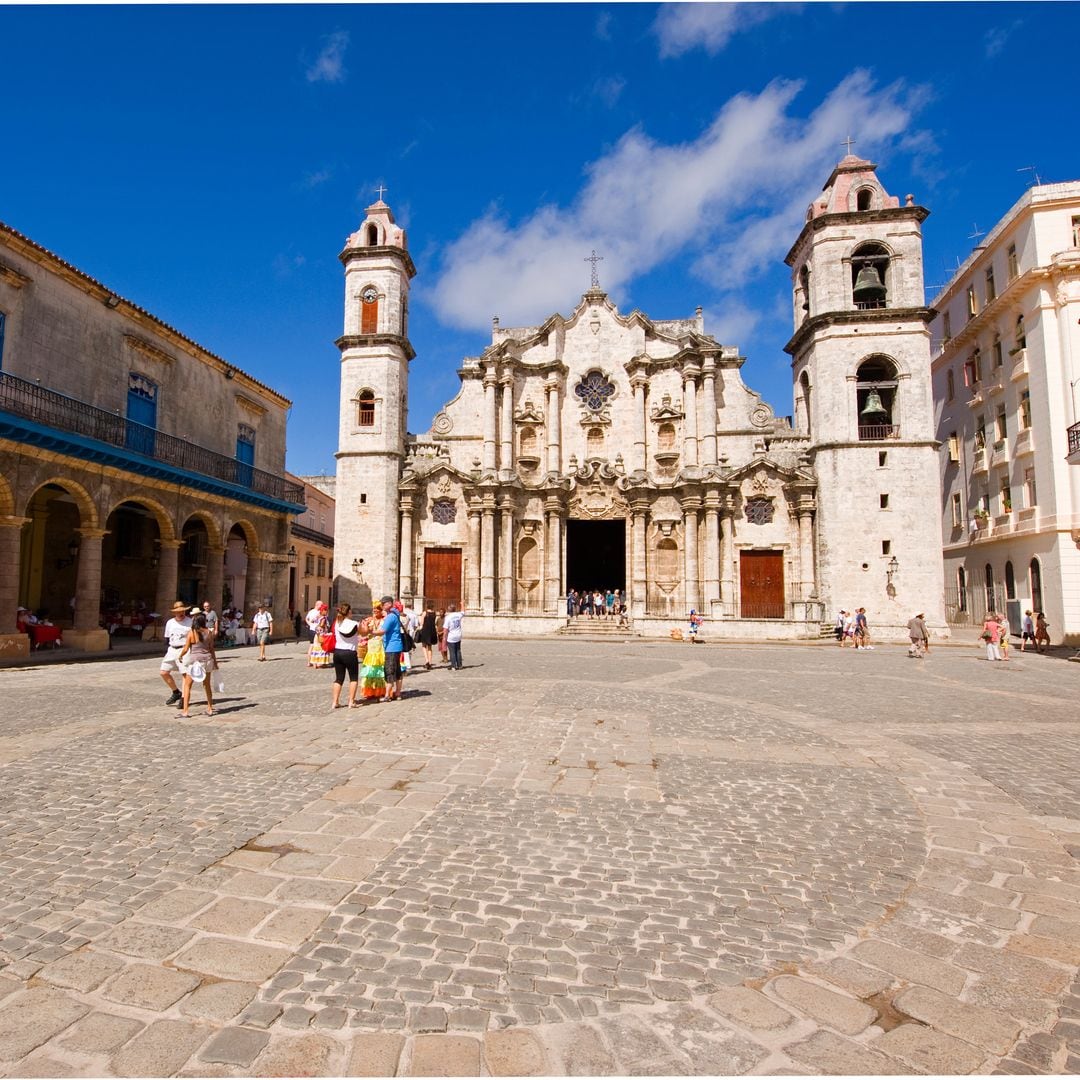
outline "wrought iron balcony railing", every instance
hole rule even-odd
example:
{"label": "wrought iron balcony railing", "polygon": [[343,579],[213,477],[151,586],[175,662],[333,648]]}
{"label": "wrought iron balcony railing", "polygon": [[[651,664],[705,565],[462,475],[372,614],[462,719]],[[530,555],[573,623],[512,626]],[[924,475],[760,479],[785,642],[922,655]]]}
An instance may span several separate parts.
{"label": "wrought iron balcony railing", "polygon": [[251,465],[215,452],[181,438],[170,435],[7,373],[0,371],[0,409],[30,421],[62,431],[97,440],[149,458],[157,462],[240,486],[264,496],[300,505],[305,503],[303,487],[286,481],[283,477],[258,469]]}
{"label": "wrought iron balcony railing", "polygon": [[1080,452],[1080,423],[1076,423],[1068,428],[1067,432],[1068,438],[1068,453],[1070,456]]}

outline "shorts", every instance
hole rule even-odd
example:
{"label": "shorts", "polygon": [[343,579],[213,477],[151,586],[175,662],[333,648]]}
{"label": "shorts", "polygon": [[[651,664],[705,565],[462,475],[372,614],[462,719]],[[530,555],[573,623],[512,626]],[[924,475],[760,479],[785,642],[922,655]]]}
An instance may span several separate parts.
{"label": "shorts", "polygon": [[401,658],[401,652],[385,652],[384,668],[385,680],[387,684],[393,683],[402,678]]}
{"label": "shorts", "polygon": [[270,635],[269,629],[258,629],[256,632],[256,640],[257,644],[264,645],[269,641]]}
{"label": "shorts", "polygon": [[183,673],[179,658],[183,646],[170,646],[162,660],[160,668],[160,672],[170,672]]}
{"label": "shorts", "polygon": [[359,681],[359,658],[356,650],[343,650],[335,649],[333,653],[333,662],[335,673],[335,683],[339,685],[343,684],[347,675],[349,683],[355,683]]}

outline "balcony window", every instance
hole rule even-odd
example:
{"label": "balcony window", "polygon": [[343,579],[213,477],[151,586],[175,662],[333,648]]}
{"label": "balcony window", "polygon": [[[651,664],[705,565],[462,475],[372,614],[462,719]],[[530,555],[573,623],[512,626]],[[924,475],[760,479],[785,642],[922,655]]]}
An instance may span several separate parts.
{"label": "balcony window", "polygon": [[995,335],[992,347],[992,360],[994,369],[1000,369],[1003,365],[1003,351],[1001,341],[999,336]]}
{"label": "balcony window", "polygon": [[1023,314],[1017,316],[1015,327],[1015,345],[1016,351],[1027,348],[1025,324]]}
{"label": "balcony window", "polygon": [[988,305],[996,298],[996,291],[994,279],[994,271],[992,265],[985,270],[985,300]]}
{"label": "balcony window", "polygon": [[995,422],[996,432],[996,443],[1003,443],[1007,437],[1007,419],[1004,407],[1001,407],[997,413]]}
{"label": "balcony window", "polygon": [[978,312],[977,302],[974,285],[969,285],[966,292],[967,318],[969,322]]}
{"label": "balcony window", "polygon": [[1017,252],[1015,244],[1010,244],[1007,250],[1007,270],[1009,282],[1018,277],[1018,261]]}
{"label": "balcony window", "polygon": [[952,336],[951,321],[950,312],[946,310],[942,316],[942,333],[943,343],[948,342]]}
{"label": "balcony window", "polygon": [[1025,468],[1024,477],[1024,498],[1026,507],[1033,507],[1037,506],[1037,495],[1035,471],[1034,467]]}
{"label": "balcony window", "polygon": [[955,397],[955,378],[954,373],[951,369],[947,372],[946,379],[946,400],[949,402],[953,401]]}
{"label": "balcony window", "polygon": [[1031,428],[1031,411],[1030,392],[1026,390],[1021,393],[1019,410],[1020,430],[1028,430]]}
{"label": "balcony window", "polygon": [[961,526],[963,522],[962,505],[961,495],[958,493],[953,493],[951,497],[952,525],[954,528]]}
{"label": "balcony window", "polygon": [[1002,513],[1005,514],[1011,513],[1012,509],[1012,500],[1011,487],[1007,477],[1003,477],[1000,482],[1000,496]]}
{"label": "balcony window", "polygon": [[986,441],[985,419],[980,415],[974,434],[974,446],[977,451],[985,449]]}

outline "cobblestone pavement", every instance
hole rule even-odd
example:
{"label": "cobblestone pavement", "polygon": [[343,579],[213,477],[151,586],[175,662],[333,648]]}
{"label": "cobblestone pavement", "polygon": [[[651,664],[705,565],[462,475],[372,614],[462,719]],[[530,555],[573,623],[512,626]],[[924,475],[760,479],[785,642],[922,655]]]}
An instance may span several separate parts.
{"label": "cobblestone pavement", "polygon": [[707,645],[549,640],[467,642],[465,671],[415,671],[402,703],[330,711],[328,672],[307,670],[302,646],[276,645],[265,665],[248,649],[226,655],[219,715],[177,719],[151,659],[0,670],[0,1076],[126,1076],[1080,1073],[1080,731],[1075,688],[1080,668],[1039,654],[988,665],[977,648],[939,647],[927,661],[910,661],[901,646],[856,653],[825,645]]}

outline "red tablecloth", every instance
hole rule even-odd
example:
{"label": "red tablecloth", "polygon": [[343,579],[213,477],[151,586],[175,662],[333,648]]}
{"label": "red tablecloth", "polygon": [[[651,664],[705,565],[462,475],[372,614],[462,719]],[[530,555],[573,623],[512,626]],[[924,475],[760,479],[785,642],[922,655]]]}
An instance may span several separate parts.
{"label": "red tablecloth", "polygon": [[36,625],[32,625],[28,628],[34,648],[38,648],[44,644],[57,644],[62,643],[61,632],[61,628],[56,626]]}

